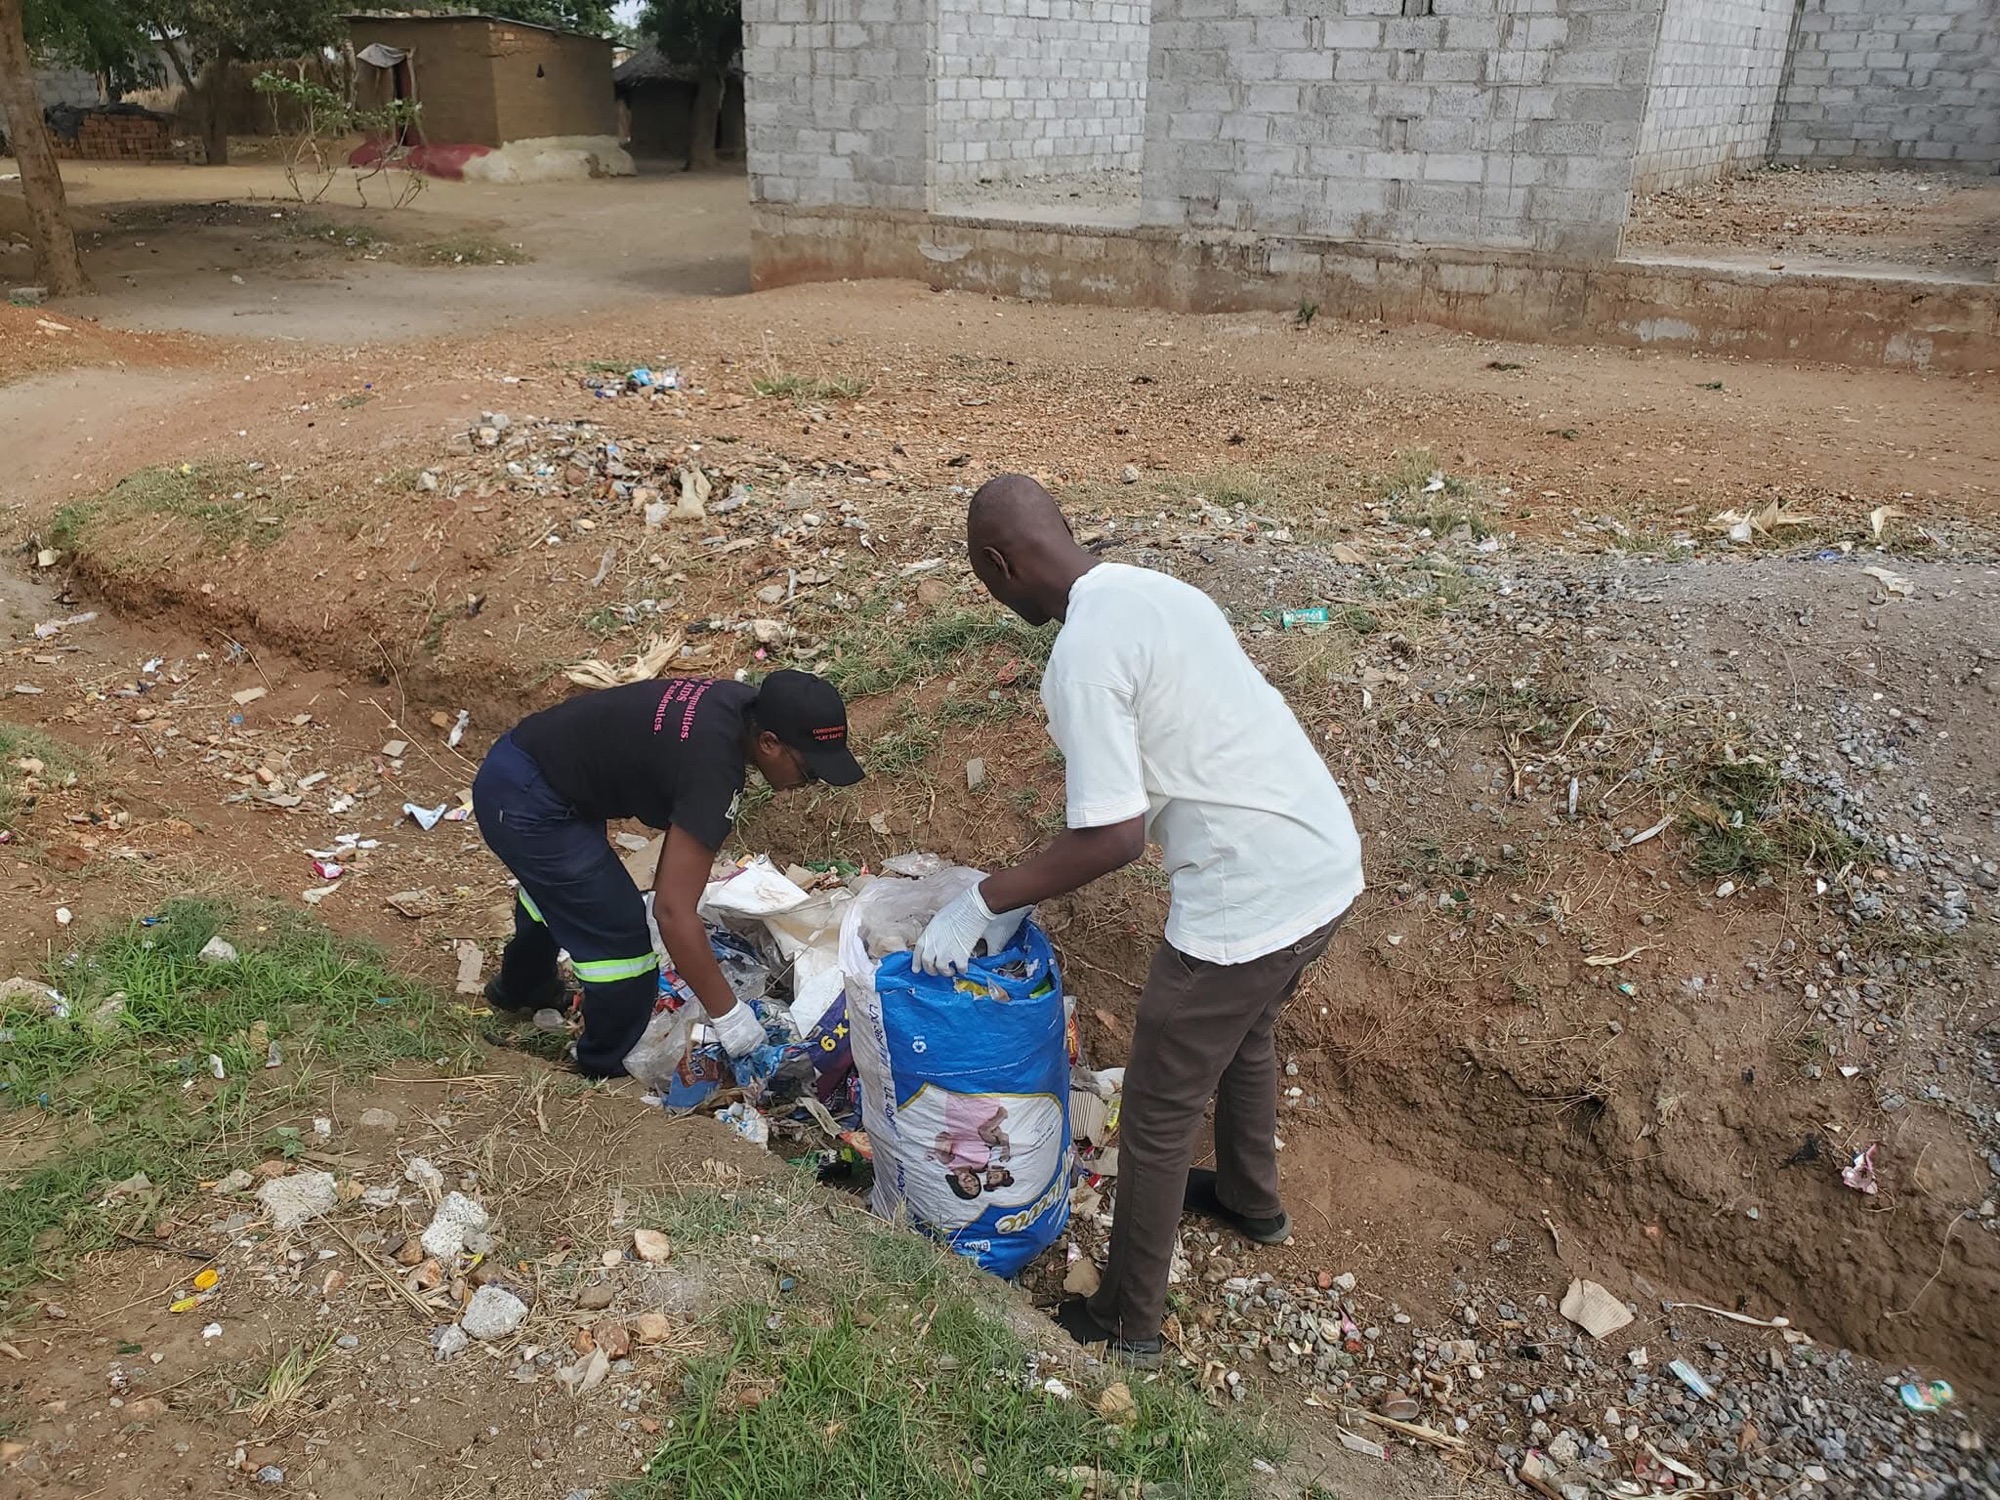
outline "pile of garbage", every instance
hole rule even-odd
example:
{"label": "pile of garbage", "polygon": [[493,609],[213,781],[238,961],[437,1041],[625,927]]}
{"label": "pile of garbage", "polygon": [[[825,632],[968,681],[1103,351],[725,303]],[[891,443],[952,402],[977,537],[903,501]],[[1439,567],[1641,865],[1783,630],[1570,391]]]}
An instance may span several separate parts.
{"label": "pile of garbage", "polygon": [[[626,1058],[626,1071],[648,1087],[650,1100],[672,1110],[711,1110],[757,1145],[783,1140],[820,1151],[829,1169],[869,1165],[874,1211],[908,1221],[996,1274],[1013,1275],[1053,1242],[1068,1221],[1073,1168],[1070,1126],[1074,1025],[1048,940],[1030,919],[1003,952],[978,956],[962,976],[932,976],[915,970],[909,953],[931,916],[982,875],[922,853],[887,860],[880,873],[777,867],[760,855],[712,880],[698,907],[725,978],[765,1025],[767,1043],[745,1058],[729,1059],[689,986],[664,965],[658,1009],[644,1037]],[[627,864],[640,884],[658,859],[656,845],[634,851]],[[1094,1139],[1109,1133],[1101,1108],[1091,1118]]]}

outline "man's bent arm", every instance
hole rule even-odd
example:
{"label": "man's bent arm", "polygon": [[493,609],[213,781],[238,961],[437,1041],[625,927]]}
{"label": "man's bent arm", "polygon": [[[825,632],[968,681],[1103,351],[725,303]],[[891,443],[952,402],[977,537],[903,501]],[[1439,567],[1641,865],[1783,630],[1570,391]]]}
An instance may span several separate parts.
{"label": "man's bent arm", "polygon": [[991,875],[980,885],[981,898],[994,913],[1010,911],[1072,892],[1140,858],[1145,846],[1144,815],[1113,824],[1065,831],[1027,861]]}

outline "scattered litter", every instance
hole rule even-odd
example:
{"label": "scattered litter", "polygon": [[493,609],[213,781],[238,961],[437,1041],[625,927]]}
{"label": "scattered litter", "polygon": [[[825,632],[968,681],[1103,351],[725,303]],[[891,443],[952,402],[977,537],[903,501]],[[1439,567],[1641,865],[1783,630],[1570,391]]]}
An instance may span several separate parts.
{"label": "scattered litter", "polygon": [[34,637],[39,640],[51,639],[67,628],[93,622],[99,617],[95,611],[86,611],[61,619],[54,619],[37,624],[33,628]]}
{"label": "scattered litter", "polygon": [[462,995],[477,995],[482,992],[481,979],[485,955],[479,946],[467,940],[459,940],[455,946],[458,967],[455,984],[455,993]]}
{"label": "scattered litter", "polygon": [[1622,964],[1655,946],[1648,944],[1634,947],[1618,956],[1602,955],[1590,955],[1585,958],[1586,965],[1596,967],[1609,967]]}
{"label": "scattered litter", "polygon": [[245,706],[268,695],[269,689],[261,685],[240,690],[230,695],[232,700],[238,707]]}
{"label": "scattered litter", "polygon": [[402,808],[403,813],[417,823],[421,829],[427,832],[435,828],[439,822],[443,820],[448,804],[440,804],[433,808],[424,808],[414,803],[406,802]]}
{"label": "scattered litter", "polygon": [[1869,515],[1869,522],[1872,535],[1877,541],[1882,538],[1891,520],[1904,517],[1906,513],[1893,505],[1884,505],[1874,508]]}
{"label": "scattered litter", "polygon": [[211,1075],[219,1081],[226,1079],[226,1069],[222,1058],[217,1053],[209,1053],[206,1060]]}
{"label": "scattered litter", "polygon": [[384,903],[408,919],[417,920],[436,915],[444,910],[444,903],[435,890],[428,888],[393,893]]}
{"label": "scattered litter", "polygon": [[1647,842],[1658,835],[1671,825],[1674,820],[1674,814],[1669,813],[1657,823],[1633,836],[1626,844],[1625,848],[1631,848]]}
{"label": "scattered litter", "polygon": [[1789,1327],[1789,1319],[1781,1316],[1768,1320],[1758,1319],[1747,1315],[1693,1302],[1667,1302],[1662,1304],[1664,1310],[1671,1311],[1684,1309],[1702,1311],[1746,1326],[1781,1329]]}
{"label": "scattered litter", "polygon": [[201,1337],[206,1341],[221,1337],[223,1333],[222,1325],[218,1322],[212,1322],[202,1328]]}
{"label": "scattered litter", "polygon": [[1689,1390],[1698,1397],[1707,1400],[1715,1400],[1715,1390],[1693,1367],[1683,1360],[1676,1359],[1670,1362],[1667,1368]]}
{"label": "scattered litter", "polygon": [[1955,1392],[1948,1382],[1938,1380],[1927,1382],[1905,1382],[1899,1386],[1898,1393],[1902,1404],[1911,1411],[1928,1413],[1937,1411],[1955,1399]]}
{"label": "scattered litter", "polygon": [[717,1118],[733,1129],[752,1145],[760,1147],[768,1146],[770,1139],[770,1121],[764,1114],[746,1101],[737,1101],[718,1113]]}
{"label": "scattered litter", "polygon": [[610,1360],[601,1348],[593,1348],[591,1352],[556,1373],[556,1379],[568,1389],[573,1396],[582,1397],[603,1383],[610,1371]]}
{"label": "scattered litter", "polygon": [[1886,568],[1878,566],[1870,566],[1862,569],[1863,573],[1877,580],[1886,592],[1892,595],[1909,596],[1914,594],[1914,585],[1905,577]]}
{"label": "scattered litter", "polygon": [[66,907],[58,907],[54,914],[58,926],[67,927],[74,920],[72,911]]}
{"label": "scattered litter", "polygon": [[565,675],[571,683],[590,688],[604,688],[656,678],[675,660],[684,642],[684,634],[677,632],[670,637],[651,641],[641,652],[614,665],[592,657],[566,670]]}
{"label": "scattered litter", "polygon": [[110,1187],[98,1202],[98,1207],[109,1207],[128,1197],[153,1192],[153,1184],[144,1172],[138,1172]]}
{"label": "scattered litter", "polygon": [[1308,626],[1323,626],[1330,623],[1330,612],[1324,605],[1313,607],[1281,611],[1279,618],[1281,628],[1286,630]]}
{"label": "scattered litter", "polygon": [[1594,1338],[1601,1339],[1631,1323],[1635,1317],[1624,1304],[1598,1283],[1583,1278],[1572,1281],[1560,1304],[1561,1315],[1581,1327]]}
{"label": "scattered litter", "polygon": [[1854,1156],[1849,1166],[1841,1169],[1841,1180],[1849,1188],[1866,1195],[1877,1195],[1878,1189],[1874,1159],[1879,1146],[1877,1142]]}
{"label": "scattered litter", "polygon": [[1342,1428],[1336,1428],[1336,1435],[1342,1446],[1348,1451],[1379,1460],[1387,1458],[1387,1452],[1385,1446],[1372,1440],[1359,1436]]}
{"label": "scattered litter", "polygon": [[470,717],[469,711],[460,710],[454,723],[447,736],[446,743],[449,748],[455,748],[459,745],[468,726]]}

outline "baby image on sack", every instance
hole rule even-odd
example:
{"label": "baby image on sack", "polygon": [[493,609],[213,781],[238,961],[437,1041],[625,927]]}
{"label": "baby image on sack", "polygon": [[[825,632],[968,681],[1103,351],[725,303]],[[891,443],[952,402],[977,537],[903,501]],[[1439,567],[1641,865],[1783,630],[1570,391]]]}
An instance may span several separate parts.
{"label": "baby image on sack", "polygon": [[945,1095],[945,1130],[937,1137],[937,1156],[944,1166],[948,1184],[963,1200],[972,1201],[985,1189],[997,1189],[1013,1185],[1015,1179],[1003,1164],[1011,1156],[1011,1143],[1001,1127],[1007,1118],[1007,1108],[988,1097],[964,1095],[938,1090]]}

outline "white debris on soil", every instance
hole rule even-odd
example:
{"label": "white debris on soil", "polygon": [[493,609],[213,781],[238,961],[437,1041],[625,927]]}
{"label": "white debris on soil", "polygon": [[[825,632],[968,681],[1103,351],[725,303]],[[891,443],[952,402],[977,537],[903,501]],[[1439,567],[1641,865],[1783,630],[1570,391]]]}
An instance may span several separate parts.
{"label": "white debris on soil", "polygon": [[204,962],[217,965],[237,964],[239,957],[236,947],[218,935],[211,938],[199,952],[198,957]]}
{"label": "white debris on soil", "polygon": [[436,1209],[431,1222],[421,1234],[421,1244],[426,1253],[441,1260],[457,1254],[464,1249],[468,1235],[486,1230],[489,1222],[487,1211],[479,1204],[455,1190],[446,1194]]}
{"label": "white debris on soil", "polygon": [[274,1228],[282,1232],[294,1231],[310,1220],[330,1212],[338,1203],[338,1187],[333,1174],[322,1171],[308,1171],[272,1178],[258,1190],[257,1197],[270,1217]]}
{"label": "white debris on soil", "polygon": [[480,1341],[490,1341],[506,1337],[518,1329],[526,1319],[529,1311],[527,1304],[514,1293],[498,1285],[488,1284],[477,1289],[462,1314],[458,1325],[467,1337]]}

